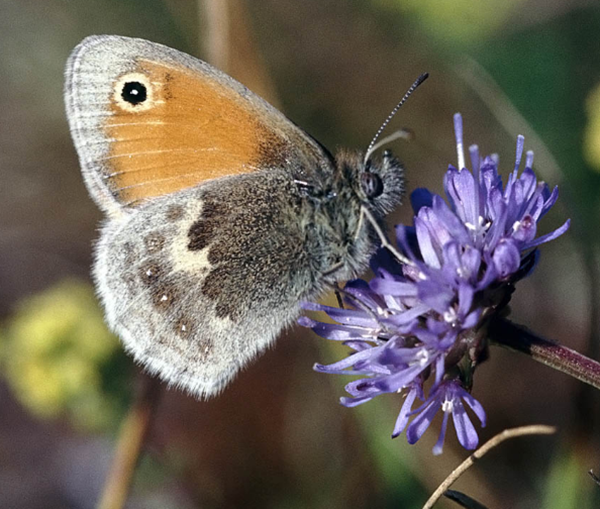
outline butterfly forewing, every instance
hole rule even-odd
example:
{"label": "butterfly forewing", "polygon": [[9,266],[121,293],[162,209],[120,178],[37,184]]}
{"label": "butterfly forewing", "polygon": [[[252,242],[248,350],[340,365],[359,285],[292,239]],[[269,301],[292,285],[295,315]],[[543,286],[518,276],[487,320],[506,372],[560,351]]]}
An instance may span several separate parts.
{"label": "butterfly forewing", "polygon": [[66,93],[68,114],[75,144],[78,150],[85,178],[92,195],[105,210],[112,212],[123,206],[132,207],[150,198],[166,195],[219,177],[290,165],[305,168],[329,166],[329,157],[317,143],[274,108],[239,83],[204,62],[167,47],[147,41],[113,36],[97,36],[86,39],[77,47],[68,63]]}

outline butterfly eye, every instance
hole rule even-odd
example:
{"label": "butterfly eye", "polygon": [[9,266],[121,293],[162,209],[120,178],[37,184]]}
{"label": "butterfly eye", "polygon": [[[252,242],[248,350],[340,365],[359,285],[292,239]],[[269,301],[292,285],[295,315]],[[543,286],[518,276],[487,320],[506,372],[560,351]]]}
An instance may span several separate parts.
{"label": "butterfly eye", "polygon": [[361,184],[364,194],[370,199],[382,195],[384,187],[381,178],[377,174],[365,171],[361,175]]}
{"label": "butterfly eye", "polygon": [[121,95],[124,100],[132,105],[136,105],[144,102],[147,98],[147,90],[145,85],[139,82],[135,81],[131,81],[129,82],[125,82],[123,86]]}

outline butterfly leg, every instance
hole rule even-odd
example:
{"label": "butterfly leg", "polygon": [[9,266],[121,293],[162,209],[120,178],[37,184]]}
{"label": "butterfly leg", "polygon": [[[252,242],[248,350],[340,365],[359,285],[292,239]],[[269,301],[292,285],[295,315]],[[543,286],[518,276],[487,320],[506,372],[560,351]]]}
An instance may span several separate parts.
{"label": "butterfly leg", "polygon": [[362,224],[363,216],[370,222],[374,229],[380,239],[382,246],[386,249],[401,263],[409,265],[413,265],[413,262],[406,257],[397,250],[389,241],[379,225],[371,213],[366,207],[362,206],[361,209],[359,223],[359,230]]}

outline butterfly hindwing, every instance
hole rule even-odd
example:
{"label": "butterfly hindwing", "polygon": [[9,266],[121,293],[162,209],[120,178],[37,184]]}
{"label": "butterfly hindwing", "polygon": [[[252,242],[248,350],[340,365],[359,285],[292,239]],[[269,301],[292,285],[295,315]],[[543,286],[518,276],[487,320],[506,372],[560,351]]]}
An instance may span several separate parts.
{"label": "butterfly hindwing", "polygon": [[242,366],[271,343],[282,329],[298,316],[300,300],[315,296],[319,288],[313,277],[312,257],[306,245],[306,230],[298,218],[301,206],[286,172],[269,171],[223,178],[144,203],[122,218],[110,222],[104,228],[98,248],[95,275],[110,324],[136,359],[171,384],[183,387],[193,394],[205,396],[219,391]]}

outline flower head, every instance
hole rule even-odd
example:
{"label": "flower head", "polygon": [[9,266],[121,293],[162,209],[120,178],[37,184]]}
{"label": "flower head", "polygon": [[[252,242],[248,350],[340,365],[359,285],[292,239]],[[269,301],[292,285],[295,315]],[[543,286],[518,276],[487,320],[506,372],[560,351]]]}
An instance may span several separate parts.
{"label": "flower head", "polygon": [[[305,304],[305,309],[326,312],[336,323],[322,323],[306,317],[300,318],[300,324],[311,328],[321,337],[342,342],[353,350],[349,357],[329,365],[315,364],[315,370],[326,373],[358,375],[362,377],[347,384],[346,389],[350,397],[341,398],[342,404],[349,407],[364,403],[383,393],[405,392],[406,397],[393,432],[394,438],[406,429],[408,442],[414,443],[421,437],[439,410],[443,412],[442,432],[433,453],[441,453],[448,420],[451,414],[461,444],[468,449],[476,448],[479,439],[462,402],[466,402],[485,426],[485,411],[470,394],[474,368],[487,357],[487,327],[492,316],[508,303],[515,283],[530,273],[538,259],[537,246],[556,238],[568,229],[569,221],[551,233],[537,237],[537,223],[557,200],[558,190],[538,181],[532,169],[533,152],[527,152],[524,171],[519,175],[525,138],[518,136],[515,164],[505,187],[498,172],[498,156],[481,158],[476,144],[469,148],[472,171],[467,170],[463,152],[462,119],[458,113],[454,118],[459,167],[449,166],[444,181],[447,200],[423,188],[412,192],[411,201],[415,214],[413,227],[396,226],[396,241],[405,261],[397,260],[388,250],[380,249],[371,260],[371,267],[375,275],[371,281],[353,280],[344,289],[345,301],[350,307],[343,309],[309,303]],[[424,396],[424,383],[431,379],[428,398]],[[416,398],[424,402],[418,409],[411,410]]]}

